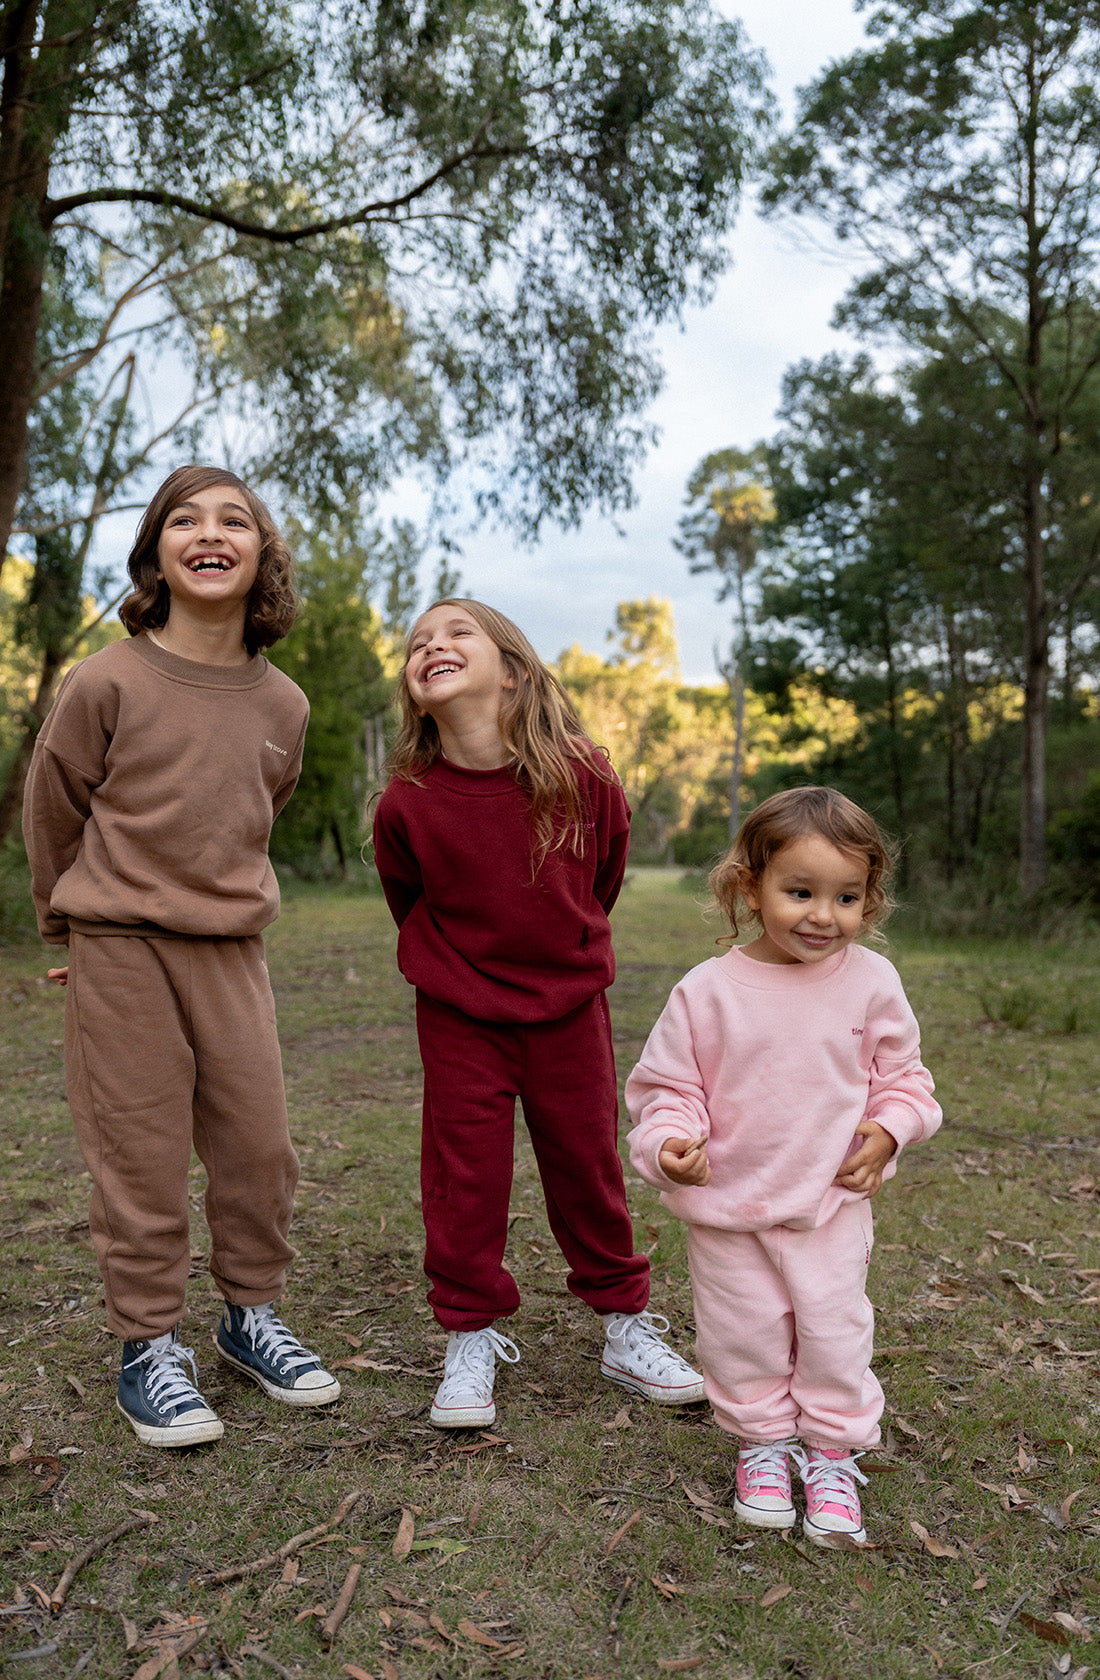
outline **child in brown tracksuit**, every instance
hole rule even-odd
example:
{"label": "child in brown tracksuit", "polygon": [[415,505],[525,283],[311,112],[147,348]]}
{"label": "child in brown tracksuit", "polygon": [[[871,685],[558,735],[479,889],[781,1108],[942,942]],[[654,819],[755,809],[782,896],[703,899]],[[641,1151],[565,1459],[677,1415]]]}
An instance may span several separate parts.
{"label": "child in brown tracksuit", "polygon": [[90,656],[70,672],[37,742],[25,796],[24,827],[40,930],[47,943],[69,946],[67,967],[48,971],[67,990],[66,1073],[76,1135],[93,1183],[90,1228],[105,1291],[109,1329],[125,1343],[117,1404],[143,1443],[174,1448],[219,1438],[224,1427],[198,1391],[194,1356],[177,1340],[189,1263],[188,1178],[192,1141],[206,1169],[212,1273],[226,1303],[214,1344],[221,1357],[282,1402],[314,1407],[337,1399],[340,1386],[273,1313],[293,1253],[287,1242],[298,1164],[289,1134],[273,1003],[261,933],[278,913],[280,895],[267,853],[271,825],[297,780],[309,707],[303,693],[258,651],[284,636],[297,614],[290,556],[263,503],[232,474],[213,467],[185,467],[168,477],[143,518],[128,565],[134,589],[119,612],[131,638]]}

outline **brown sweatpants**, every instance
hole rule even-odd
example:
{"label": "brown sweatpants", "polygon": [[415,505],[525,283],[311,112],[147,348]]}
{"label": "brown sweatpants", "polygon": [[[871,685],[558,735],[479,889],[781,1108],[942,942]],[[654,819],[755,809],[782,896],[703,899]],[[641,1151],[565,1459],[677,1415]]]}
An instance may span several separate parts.
{"label": "brown sweatpants", "polygon": [[182,1318],[189,1265],[188,1179],[192,1142],[207,1171],[206,1214],[212,1241],[210,1269],[223,1297],[237,1305],[258,1305],[279,1295],[293,1251],[286,1242],[299,1166],[290,1140],[273,1000],[260,936],[238,939],[72,934],[70,943],[65,1035],[68,1096],[79,1146],[93,1183],[89,1226],[105,1290],[109,1329],[124,1340],[146,1340],[171,1330]]}

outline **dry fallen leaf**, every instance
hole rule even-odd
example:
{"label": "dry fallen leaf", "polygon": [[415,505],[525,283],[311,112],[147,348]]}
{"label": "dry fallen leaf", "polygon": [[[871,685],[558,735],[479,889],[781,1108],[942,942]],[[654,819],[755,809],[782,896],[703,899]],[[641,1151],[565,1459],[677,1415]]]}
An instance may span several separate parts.
{"label": "dry fallen leaf", "polygon": [[623,1523],[609,1541],[605,1550],[605,1555],[609,1555],[628,1531],[633,1526],[641,1519],[642,1513],[640,1507]]}
{"label": "dry fallen leaf", "polygon": [[1088,1628],[1067,1612],[1053,1612],[1052,1619],[1073,1636],[1086,1641],[1092,1637]]}
{"label": "dry fallen leaf", "polygon": [[1054,1622],[1043,1621],[1026,1611],[1020,1610],[1017,1619],[1032,1633],[1050,1643],[1065,1647],[1069,1645],[1069,1639],[1064,1630]]}
{"label": "dry fallen leaf", "polygon": [[666,1599],[671,1599],[683,1593],[685,1589],[670,1581],[663,1581],[655,1576],[651,1578],[651,1583],[658,1592]]}
{"label": "dry fallen leaf", "polygon": [[759,1602],[760,1608],[769,1609],[789,1595],[794,1589],[790,1584],[780,1583],[767,1590]]}
{"label": "dry fallen leaf", "polygon": [[1078,1489],[1066,1497],[1062,1502],[1059,1509],[1062,1520],[1068,1527],[1069,1519],[1069,1514],[1073,1504],[1081,1495],[1086,1490],[1082,1489]]}
{"label": "dry fallen leaf", "polygon": [[703,1665],[707,1659],[702,1654],[684,1658],[666,1658],[657,1660],[657,1667],[662,1671],[668,1673],[686,1672],[697,1668]]}
{"label": "dry fallen leaf", "polygon": [[457,1623],[457,1631],[461,1633],[468,1639],[480,1645],[499,1651],[507,1648],[502,1642],[495,1639],[467,1618],[462,1618]]}
{"label": "dry fallen leaf", "polygon": [[353,1664],[345,1664],[340,1672],[349,1676],[351,1680],[374,1680],[374,1677],[367,1671]]}
{"label": "dry fallen leaf", "polygon": [[412,1514],[408,1509],[403,1509],[392,1549],[392,1555],[399,1560],[404,1558],[410,1553],[415,1533],[415,1522]]}
{"label": "dry fallen leaf", "polygon": [[931,1535],[928,1530],[916,1521],[911,1521],[909,1527],[917,1535],[926,1551],[931,1555],[938,1558],[958,1558],[957,1548],[948,1545]]}

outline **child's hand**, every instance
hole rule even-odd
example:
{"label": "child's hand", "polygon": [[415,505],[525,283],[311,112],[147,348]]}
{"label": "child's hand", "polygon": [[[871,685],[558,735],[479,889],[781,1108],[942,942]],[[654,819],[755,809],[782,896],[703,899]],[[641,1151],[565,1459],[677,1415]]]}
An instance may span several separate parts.
{"label": "child's hand", "polygon": [[861,1147],[844,1161],[840,1170],[833,1181],[835,1185],[851,1190],[865,1197],[873,1197],[881,1187],[884,1167],[896,1152],[897,1144],[893,1136],[881,1125],[871,1120],[863,1120],[856,1129],[856,1136],[864,1138]]}
{"label": "child's hand", "polygon": [[705,1138],[690,1140],[679,1136],[667,1140],[661,1147],[658,1157],[658,1165],[665,1175],[679,1185],[702,1187],[710,1182],[711,1172],[707,1155]]}
{"label": "child's hand", "polygon": [[68,975],[68,966],[51,969],[47,970],[47,979],[56,982],[59,986],[64,987],[67,985]]}

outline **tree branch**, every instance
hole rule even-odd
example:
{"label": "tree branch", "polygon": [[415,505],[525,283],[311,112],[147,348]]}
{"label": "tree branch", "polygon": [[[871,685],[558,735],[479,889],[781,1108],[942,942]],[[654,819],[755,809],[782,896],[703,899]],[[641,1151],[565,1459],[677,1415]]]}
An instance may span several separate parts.
{"label": "tree branch", "polygon": [[449,176],[471,161],[501,160],[530,154],[531,146],[485,146],[484,137],[493,115],[486,116],[469,145],[449,158],[408,191],[393,198],[371,202],[345,214],[295,228],[279,228],[248,221],[216,206],[166,191],[106,188],[44,201],[41,219],[45,229],[74,210],[88,205],[117,203],[144,204],[161,209],[174,209],[250,237],[283,246],[356,226],[374,218],[380,219],[416,201]]}

